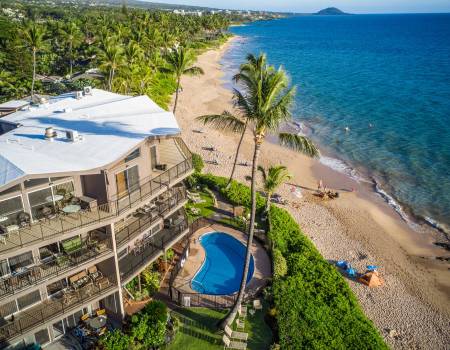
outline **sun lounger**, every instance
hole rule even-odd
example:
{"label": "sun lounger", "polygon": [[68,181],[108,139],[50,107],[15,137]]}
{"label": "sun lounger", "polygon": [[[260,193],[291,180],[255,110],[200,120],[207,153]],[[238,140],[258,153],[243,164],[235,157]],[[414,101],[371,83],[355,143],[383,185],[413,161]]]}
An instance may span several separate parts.
{"label": "sun lounger", "polygon": [[236,320],[236,325],[237,329],[244,330],[245,328],[245,321],[242,320],[238,318]]}
{"label": "sun lounger", "polygon": [[261,300],[259,299],[255,299],[253,302],[253,308],[256,310],[261,310],[262,308]]}
{"label": "sun lounger", "polygon": [[233,339],[245,341],[248,339],[248,334],[249,333],[233,331],[228,325],[226,326],[225,327],[225,333],[229,338],[233,340]]}
{"label": "sun lounger", "polygon": [[247,348],[247,344],[248,343],[244,342],[233,341],[228,338],[227,335],[224,335],[222,339],[224,344],[224,349],[233,349],[244,350]]}
{"label": "sun lounger", "polygon": [[245,318],[247,315],[247,307],[241,305],[238,310],[238,313],[240,317]]}

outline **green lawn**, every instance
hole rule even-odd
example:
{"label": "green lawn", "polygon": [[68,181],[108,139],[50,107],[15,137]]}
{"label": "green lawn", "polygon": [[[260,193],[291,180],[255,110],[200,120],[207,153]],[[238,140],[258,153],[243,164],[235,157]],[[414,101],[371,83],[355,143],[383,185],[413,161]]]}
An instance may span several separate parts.
{"label": "green lawn", "polygon": [[[191,222],[200,217],[211,217],[214,213],[214,206],[213,199],[208,193],[201,191],[196,191],[205,202],[196,204],[190,201],[186,204],[187,213],[189,221]],[[189,208],[196,208],[200,210],[200,213],[197,215],[192,214],[192,213]]]}
{"label": "green lawn", "polygon": [[[224,349],[221,341],[222,335],[217,331],[216,324],[225,316],[226,311],[203,308],[191,308],[187,309],[181,309],[176,312],[180,315],[180,326],[174,341],[164,349],[169,350],[195,350]],[[249,333],[248,348],[252,350],[264,350],[269,348],[272,341],[272,335],[271,330],[264,321],[265,308],[263,311],[257,311],[254,316],[249,314],[246,323],[245,331]]]}

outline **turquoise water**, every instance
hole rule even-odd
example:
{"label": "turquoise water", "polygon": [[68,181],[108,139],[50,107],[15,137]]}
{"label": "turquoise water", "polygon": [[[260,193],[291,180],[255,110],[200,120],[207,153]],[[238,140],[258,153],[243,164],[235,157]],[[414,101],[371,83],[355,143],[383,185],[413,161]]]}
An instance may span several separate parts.
{"label": "turquoise water", "polygon": [[340,170],[376,181],[376,189],[394,204],[401,203],[403,209],[397,208],[403,216],[421,218],[442,226],[450,226],[450,14],[424,14],[420,15],[397,15],[319,16],[297,17],[275,21],[258,22],[245,26],[232,28],[233,33],[242,36],[224,56],[223,63],[230,75],[250,52],[266,52],[271,63],[284,66],[298,90],[294,112],[295,118],[302,122],[306,133],[310,134],[327,154],[323,162]]}
{"label": "turquoise water", "polygon": [[[221,232],[215,232],[203,235],[200,239],[201,244],[205,250],[206,256],[202,266],[193,279],[191,283],[192,289],[202,294],[217,295],[227,295],[232,294],[238,291],[241,283],[243,272],[243,268],[245,260],[246,248],[240,241],[225,233]],[[249,270],[247,277],[247,283],[251,280],[254,270],[254,259],[251,255]]]}

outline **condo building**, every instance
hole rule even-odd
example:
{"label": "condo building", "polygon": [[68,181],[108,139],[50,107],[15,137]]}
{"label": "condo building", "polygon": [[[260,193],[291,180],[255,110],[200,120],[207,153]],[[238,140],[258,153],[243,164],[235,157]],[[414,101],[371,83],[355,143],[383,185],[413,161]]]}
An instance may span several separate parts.
{"label": "condo building", "polygon": [[193,172],[192,155],[180,136],[180,129],[173,114],[162,109],[146,96],[129,97],[97,89],[85,88],[85,90],[40,100],[38,104],[15,101],[4,108],[17,107],[0,117],[0,349],[14,348],[21,344],[39,343],[43,346],[48,345],[76,326],[82,315],[101,309],[112,319],[120,320],[124,317],[123,286],[136,276],[188,232],[187,218],[183,208],[187,200],[183,180]]}

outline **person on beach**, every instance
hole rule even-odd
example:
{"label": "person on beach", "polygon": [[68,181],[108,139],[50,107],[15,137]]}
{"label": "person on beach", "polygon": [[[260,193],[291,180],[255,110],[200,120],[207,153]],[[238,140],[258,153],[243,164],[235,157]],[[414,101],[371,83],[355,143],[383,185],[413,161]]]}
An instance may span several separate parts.
{"label": "person on beach", "polygon": [[320,193],[323,187],[323,182],[321,178],[318,182],[318,190]]}

